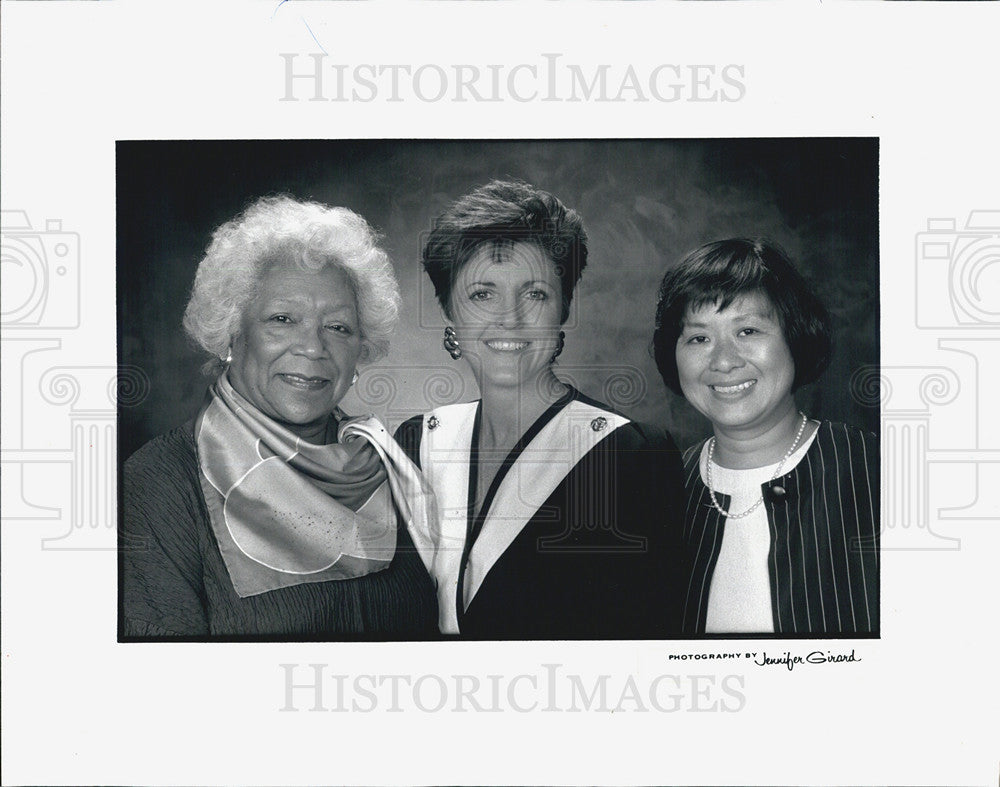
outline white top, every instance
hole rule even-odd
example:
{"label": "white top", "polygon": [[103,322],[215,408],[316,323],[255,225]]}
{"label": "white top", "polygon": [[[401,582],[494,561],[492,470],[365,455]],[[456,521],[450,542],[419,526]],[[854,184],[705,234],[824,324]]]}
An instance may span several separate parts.
{"label": "white top", "polygon": [[[706,633],[774,633],[770,584],[767,561],[771,542],[766,503],[747,516],[737,519],[727,518],[724,524],[721,551],[711,580],[706,625]],[[778,467],[778,462],[762,467],[736,470],[722,467],[712,460],[712,487],[717,494],[721,493],[731,496],[726,510],[737,514],[751,507],[761,497],[761,485],[770,481]],[[815,430],[789,457],[782,469],[783,475],[791,470],[802,460],[819,431]],[[701,479],[707,484],[707,440],[700,456]]]}

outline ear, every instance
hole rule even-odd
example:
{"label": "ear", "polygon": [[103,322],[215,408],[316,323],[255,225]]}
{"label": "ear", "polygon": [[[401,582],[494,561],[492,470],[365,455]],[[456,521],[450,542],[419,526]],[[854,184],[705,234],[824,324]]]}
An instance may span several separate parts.
{"label": "ear", "polygon": [[220,362],[225,366],[227,366],[232,362],[234,347],[235,349],[240,338],[240,333],[237,331],[233,331],[230,335],[227,347],[219,355]]}

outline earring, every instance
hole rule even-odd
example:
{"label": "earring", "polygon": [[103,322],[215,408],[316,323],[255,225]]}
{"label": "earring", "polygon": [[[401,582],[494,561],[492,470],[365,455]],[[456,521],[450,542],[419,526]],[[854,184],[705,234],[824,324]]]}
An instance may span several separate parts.
{"label": "earring", "polygon": [[227,366],[231,364],[232,358],[232,351],[230,346],[227,352],[227,356],[223,359],[223,363]]}
{"label": "earring", "polygon": [[455,329],[451,326],[446,326],[444,332],[443,345],[445,349],[451,356],[455,360],[459,359],[463,354],[456,336]]}
{"label": "earring", "polygon": [[359,373],[355,370],[352,377],[351,386],[354,386],[357,382],[359,378]]}
{"label": "earring", "polygon": [[564,348],[565,338],[565,333],[561,330],[558,336],[558,341],[553,355],[550,360],[550,364],[554,364],[559,355],[561,354]]}

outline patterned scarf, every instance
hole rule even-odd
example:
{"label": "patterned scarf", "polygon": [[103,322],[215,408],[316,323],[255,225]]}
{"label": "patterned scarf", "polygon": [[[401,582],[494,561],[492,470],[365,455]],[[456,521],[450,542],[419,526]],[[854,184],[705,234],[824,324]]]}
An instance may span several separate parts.
{"label": "patterned scarf", "polygon": [[236,593],[242,598],[293,585],[361,577],[387,568],[395,552],[397,511],[412,529],[426,533],[436,522],[434,499],[414,466],[373,416],[341,421],[337,442],[323,445],[307,442],[266,416],[232,388],[225,373],[211,387],[195,425],[200,475],[214,533]]}

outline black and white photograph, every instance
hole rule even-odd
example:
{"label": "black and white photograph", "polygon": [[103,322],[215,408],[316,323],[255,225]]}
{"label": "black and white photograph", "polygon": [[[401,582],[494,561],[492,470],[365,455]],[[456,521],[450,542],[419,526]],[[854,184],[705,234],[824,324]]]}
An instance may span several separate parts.
{"label": "black and white photograph", "polygon": [[1000,590],[1000,411],[991,404],[1000,385],[1000,158],[994,114],[997,2],[434,2],[430,0],[217,0],[212,3],[2,0],[0,92],[0,485],[2,784],[395,784],[996,785],[1000,768],[993,627]]}
{"label": "black and white photograph", "polygon": [[877,636],[879,631],[878,404],[860,394],[878,366],[877,139],[827,139],[423,141],[124,141],[117,143],[120,364],[150,382],[144,403],[120,408],[121,506],[121,639],[238,637],[342,639],[655,639],[728,635]]}

